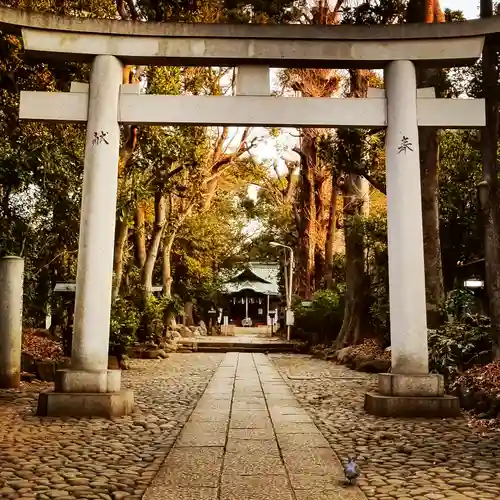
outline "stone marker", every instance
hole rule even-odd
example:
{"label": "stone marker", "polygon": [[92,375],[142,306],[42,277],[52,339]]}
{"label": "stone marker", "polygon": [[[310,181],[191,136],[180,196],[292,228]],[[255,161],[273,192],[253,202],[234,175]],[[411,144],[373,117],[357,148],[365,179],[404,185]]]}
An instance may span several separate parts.
{"label": "stone marker", "polygon": [[22,329],[23,288],[24,268],[24,259],[12,256],[0,258],[0,388],[18,388],[20,384],[21,363]]}

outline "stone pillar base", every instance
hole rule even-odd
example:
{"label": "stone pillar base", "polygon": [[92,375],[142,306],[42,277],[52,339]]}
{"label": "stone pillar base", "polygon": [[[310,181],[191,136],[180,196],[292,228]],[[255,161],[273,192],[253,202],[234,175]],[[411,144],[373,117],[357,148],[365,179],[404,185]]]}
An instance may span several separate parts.
{"label": "stone pillar base", "polygon": [[418,375],[386,373],[379,374],[378,385],[378,393],[366,393],[364,407],[366,412],[377,416],[394,417],[456,417],[460,415],[460,406],[458,398],[444,395],[444,380],[442,376],[437,374],[430,374]]}
{"label": "stone pillar base", "polygon": [[68,393],[110,393],[119,392],[121,387],[121,370],[105,370],[98,372],[91,372],[79,370],[65,369],[56,371],[55,386],[55,392]]}
{"label": "stone pillar base", "polygon": [[442,375],[436,374],[413,375],[409,374],[381,373],[378,377],[378,393],[384,396],[409,397],[440,397],[444,396],[444,379]]}
{"label": "stone pillar base", "polygon": [[113,418],[130,414],[133,410],[134,404],[133,392],[128,390],[121,390],[121,370],[104,370],[97,372],[90,372],[78,370],[65,369],[56,371],[55,392],[44,392],[39,395],[37,416],[68,417],[96,417]]}
{"label": "stone pillar base", "polygon": [[456,417],[460,416],[460,404],[458,398],[446,395],[442,396],[422,396],[412,397],[386,396],[375,393],[365,393],[364,409],[368,414],[384,417],[422,417],[433,418]]}
{"label": "stone pillar base", "polygon": [[93,417],[114,418],[127,415],[133,411],[134,403],[133,391],[124,390],[123,391],[110,393],[75,393],[43,392],[39,394],[37,413],[38,416],[62,417]]}

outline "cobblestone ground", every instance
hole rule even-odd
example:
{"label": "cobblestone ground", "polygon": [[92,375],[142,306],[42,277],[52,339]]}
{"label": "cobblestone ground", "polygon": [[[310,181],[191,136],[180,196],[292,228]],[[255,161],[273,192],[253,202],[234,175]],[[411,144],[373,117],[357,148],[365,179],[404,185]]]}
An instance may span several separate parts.
{"label": "cobblestone ground", "polygon": [[134,390],[136,400],[137,412],[130,416],[111,421],[100,419],[41,419],[34,416],[38,387],[31,387],[20,393],[0,391],[0,499],[45,500],[53,499],[66,500],[82,499],[125,500],[139,500],[155,475],[218,365],[223,358],[223,354],[175,354],[166,360],[134,361],[131,370],[123,373],[124,385]]}
{"label": "cobblestone ground", "polygon": [[387,500],[441,500],[500,499],[500,433],[492,431],[480,430],[469,427],[465,419],[388,419],[369,416],[363,412],[363,397],[366,389],[375,386],[376,376],[351,371],[344,367],[306,356],[272,355],[273,361],[299,401],[310,414],[341,460],[354,452],[363,471],[359,484],[368,499]]}

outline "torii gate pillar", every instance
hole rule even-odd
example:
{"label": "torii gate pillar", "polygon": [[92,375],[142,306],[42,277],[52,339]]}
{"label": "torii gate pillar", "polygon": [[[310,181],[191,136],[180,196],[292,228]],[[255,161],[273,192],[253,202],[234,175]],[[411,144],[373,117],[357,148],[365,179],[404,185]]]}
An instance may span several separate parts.
{"label": "torii gate pillar", "polygon": [[422,218],[420,174],[419,139],[418,134],[416,77],[413,63],[409,61],[396,61],[389,64],[385,72],[385,82],[387,97],[386,170],[388,227],[389,279],[391,332],[392,373],[403,374],[428,375],[428,359],[424,260]]}
{"label": "torii gate pillar", "polygon": [[442,375],[428,373],[428,355],[425,278],[423,240],[417,102],[417,92],[415,68],[411,61],[400,60],[388,64],[384,75],[387,103],[386,162],[387,207],[391,351],[392,361],[390,374],[380,374],[378,392],[365,395],[365,408],[367,412],[381,416],[433,416],[437,417],[456,416],[461,413],[458,398],[444,395],[444,381]]}
{"label": "torii gate pillar", "polygon": [[39,415],[55,415],[115,417],[130,413],[133,408],[133,392],[121,390],[121,370],[108,370],[109,329],[113,272],[113,259],[120,136],[118,119],[120,87],[122,82],[122,64],[115,56],[101,55],[94,58],[90,77],[85,155],[77,272],[75,312],[71,364],[71,369],[57,372],[55,392],[40,394],[38,409]]}

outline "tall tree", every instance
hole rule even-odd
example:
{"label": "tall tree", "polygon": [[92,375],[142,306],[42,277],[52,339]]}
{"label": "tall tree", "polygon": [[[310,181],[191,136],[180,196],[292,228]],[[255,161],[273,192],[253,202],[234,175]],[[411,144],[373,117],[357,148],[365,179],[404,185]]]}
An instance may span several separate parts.
{"label": "tall tree", "polygon": [[[441,312],[445,299],[439,227],[439,146],[439,132],[436,128],[424,127],[419,127],[419,143],[421,168],[422,212],[424,250],[427,315],[427,322],[430,327],[435,327],[442,321]],[[406,22],[424,22],[428,23],[445,22],[445,16],[441,9],[439,0],[409,0],[406,17]],[[433,87],[438,97],[444,97],[444,86],[445,76],[443,70],[435,69],[417,68],[417,84],[419,88]]]}
{"label": "tall tree", "polygon": [[[297,262],[298,290],[301,296],[310,299],[316,289],[321,287],[325,278],[327,257],[327,245],[329,261],[332,253],[332,240],[334,236],[335,223],[331,223],[331,216],[336,217],[335,212],[331,207],[332,202],[336,204],[336,179],[332,180],[333,168],[323,160],[321,154],[322,142],[330,141],[331,131],[318,129],[301,129],[299,146],[293,150],[300,155],[300,171],[295,208],[295,219],[300,242]],[[333,97],[339,89],[340,77],[336,70],[325,70],[293,69],[283,72],[283,83],[289,88],[305,97]],[[312,8],[306,22],[313,24],[332,24],[338,22],[338,15],[343,2],[339,2],[335,9],[330,9],[327,1],[319,0]]]}
{"label": "tall tree", "polygon": [[[343,193],[344,197],[344,223],[346,262],[346,290],[344,314],[342,326],[337,338],[337,346],[341,347],[346,343],[356,344],[361,336],[362,321],[365,314],[367,292],[365,266],[365,246],[362,220],[363,206],[366,202],[362,187],[364,179],[356,173],[346,173],[344,177]],[[350,129],[338,131],[338,169],[348,172],[351,165],[358,165],[362,163],[365,152],[365,135],[361,130]],[[350,70],[350,84],[349,97],[356,98],[366,97],[368,86],[368,72],[359,70]]]}
{"label": "tall tree", "polygon": [[[481,147],[483,159],[483,180],[479,186],[479,196],[484,223],[485,235],[484,245],[485,255],[486,288],[488,293],[494,356],[500,359],[500,200],[498,180],[498,162],[497,157],[500,107],[499,103],[498,66],[498,52],[495,43],[487,38],[483,49],[482,65],[484,97],[486,101],[486,126],[481,131]],[[491,18],[494,14],[492,0],[480,0],[480,13],[482,18]]]}

